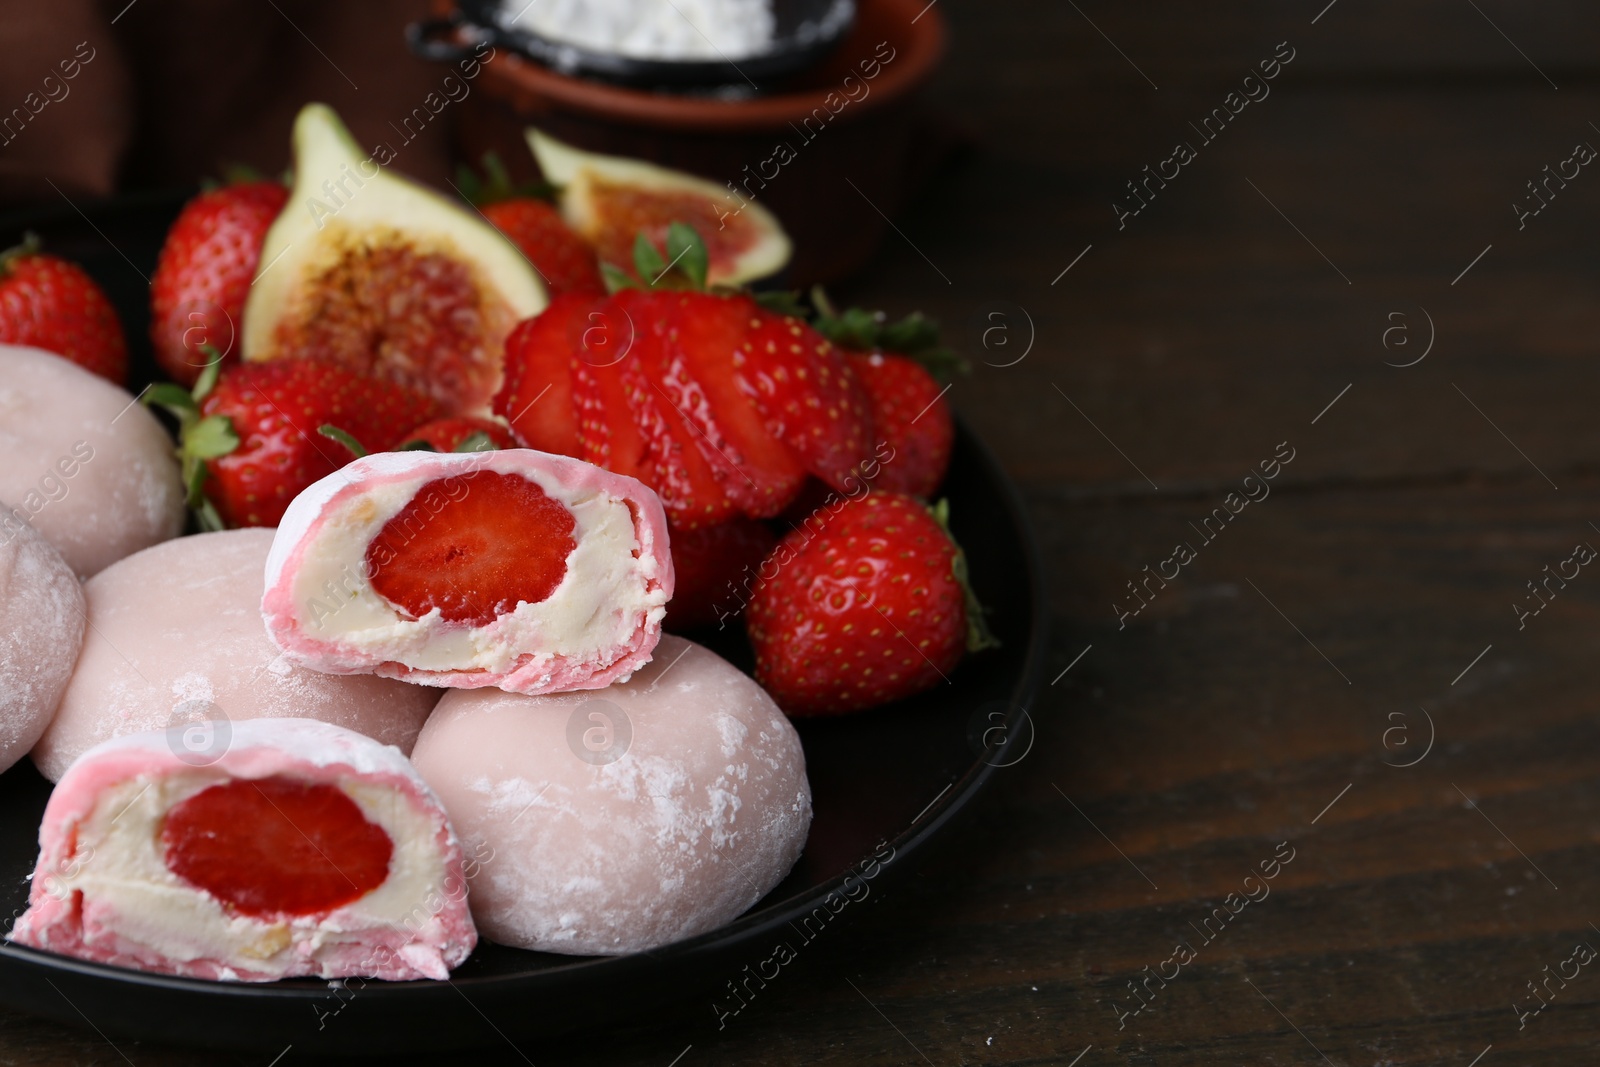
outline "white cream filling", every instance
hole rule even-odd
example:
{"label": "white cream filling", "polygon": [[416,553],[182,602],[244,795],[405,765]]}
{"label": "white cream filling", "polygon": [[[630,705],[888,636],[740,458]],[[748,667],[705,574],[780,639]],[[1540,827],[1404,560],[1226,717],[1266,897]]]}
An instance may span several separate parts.
{"label": "white cream filling", "polygon": [[[115,916],[115,934],[177,960],[214,959],[257,972],[281,974],[306,955],[319,960],[374,926],[395,926],[411,938],[439,910],[428,902],[438,903],[445,878],[434,822],[400,791],[350,778],[339,783],[370,821],[389,833],[394,849],[385,883],[339,910],[340,922],[307,917],[270,920],[230,914],[216,897],[176,876],[165,864],[160,836],[163,817],[172,807],[207,787],[230,779],[202,768],[155,777],[141,776],[109,788],[99,797],[91,814],[78,825],[76,850],[64,870],[47,876],[46,891],[61,897],[80,891],[87,906],[94,903]],[[94,930],[85,929],[85,939],[92,942]]]}
{"label": "white cream filling", "polygon": [[[560,486],[531,472],[522,472],[573,514],[575,547],[568,557],[566,575],[550,596],[536,604],[523,603],[491,623],[478,627],[445,621],[437,609],[413,621],[373,589],[366,571],[366,551],[372,539],[430,482],[450,480],[432,472],[412,479],[375,486],[362,494],[327,506],[311,543],[304,548],[292,589],[300,627],[311,637],[339,643],[419,670],[504,672],[531,651],[539,658],[579,657],[629,642],[643,617],[663,615],[665,599],[660,588],[647,589],[631,513],[625,501],[593,490],[569,499]],[[448,489],[428,488],[425,508],[449,503]],[[424,531],[428,515],[425,510],[417,528]]]}

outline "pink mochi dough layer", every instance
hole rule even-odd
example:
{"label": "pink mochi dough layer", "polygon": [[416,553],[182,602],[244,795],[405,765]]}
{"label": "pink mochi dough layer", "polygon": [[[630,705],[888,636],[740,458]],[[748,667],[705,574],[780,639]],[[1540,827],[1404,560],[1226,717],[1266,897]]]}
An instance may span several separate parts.
{"label": "pink mochi dough layer", "polygon": [[278,651],[267,636],[260,617],[261,576],[274,535],[271,529],[250,528],[194,535],[163,543],[118,562],[85,583],[89,626],[81,655],[53,720],[31,754],[44,776],[57,781],[76,757],[106,739],[206,719],[311,718],[343,726],[409,752],[439,693],[376,677],[337,677],[299,667]]}
{"label": "pink mochi dough layer", "polygon": [[184,492],[171,438],[155,417],[127,391],[57,355],[35,348],[0,344],[0,476],[0,499],[10,505],[10,514],[0,519],[26,521],[44,534],[81,578],[90,576],[134,552],[179,535],[185,519]]}
{"label": "pink mochi dough layer", "polygon": [[[355,461],[304,490],[285,511],[267,566],[261,611],[272,639],[295,663],[332,674],[370,673],[423,685],[452,688],[492,687],[527,694],[597,689],[626,678],[650,660],[675,583],[665,515],[657,494],[640,482],[577,459],[523,448],[460,454],[416,451],[374,454]],[[577,515],[596,498],[625,504],[632,526],[627,579],[596,593],[574,564],[585,549],[581,518],[563,582],[539,605],[522,604],[483,626],[445,621],[435,612],[416,620],[382,598],[369,584],[365,548],[384,526],[374,500],[399,495],[409,500],[436,494],[442,506],[463,483],[453,480],[481,471],[525,477]],[[584,599],[577,624],[606,619],[617,639],[560,651],[574,625],[524,621],[530,611],[558,607],[564,600]],[[473,647],[498,653],[507,663],[498,669],[462,661],[443,666],[417,663],[429,642],[458,638],[466,629]],[[328,608],[354,592],[381,608],[381,618],[365,629],[340,632],[337,626],[347,608]],[[340,565],[335,587],[301,588],[301,573],[312,561],[328,553]]]}
{"label": "pink mochi dough layer", "polygon": [[[359,976],[391,980],[442,979],[469,956],[478,939],[467,905],[462,850],[438,799],[399,750],[343,728],[303,718],[232,723],[230,743],[215,761],[197,768],[166,731],[123,736],[101,744],[75,762],[53,791],[40,828],[40,854],[33,876],[28,907],[7,937],[21,944],[96,962],[161,973],[211,979],[265,981],[298,976],[333,978]],[[96,882],[79,889],[79,881],[117,851],[106,841],[88,839],[97,807],[108,789],[139,779],[158,786],[165,778],[184,780],[183,799],[215,783],[277,775],[343,787],[353,780],[369,792],[387,792],[412,809],[426,832],[419,841],[395,839],[390,878],[404,856],[426,855],[438,872],[416,899],[390,900],[381,912],[371,903],[383,886],[324,915],[268,918],[227,914],[211,894],[174,877],[159,889],[166,897],[192,895],[190,906],[216,922],[173,923],[162,944],[151,944],[149,917],[126,913]],[[159,837],[159,823],[145,827],[134,814],[122,828],[117,825],[136,803],[120,804],[107,832]],[[219,929],[230,939],[255,939],[278,950],[217,955]]]}
{"label": "pink mochi dough layer", "polygon": [[703,646],[666,634],[652,663],[627,682],[596,692],[529,697],[491,689],[450,691],[424,727],[413,755],[418,770],[440,796],[462,841],[478,861],[470,880],[470,901],[482,936],[505,945],[553,953],[616,955],[644,951],[708,931],[737,918],[781,882],[802,853],[813,811],[799,735],[766,692],[753,680]]}
{"label": "pink mochi dough layer", "polygon": [[80,651],[85,628],[86,608],[81,584],[70,567],[38,531],[24,524],[0,524],[0,640],[0,771],[12,766],[32,748],[46,728],[67,685]]}

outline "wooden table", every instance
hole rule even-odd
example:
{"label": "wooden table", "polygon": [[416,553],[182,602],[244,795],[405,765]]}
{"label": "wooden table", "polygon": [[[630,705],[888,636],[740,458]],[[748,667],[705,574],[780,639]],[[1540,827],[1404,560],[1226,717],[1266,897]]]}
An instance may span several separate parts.
{"label": "wooden table", "polygon": [[[1578,143],[1600,146],[1599,13],[1592,5],[1475,0],[1242,2],[1223,5],[942,1],[954,47],[934,100],[977,134],[978,148],[940,175],[848,299],[938,314],[980,365],[951,397],[1024,486],[1047,563],[1055,628],[1050,687],[1032,710],[1038,740],[930,863],[870,903],[845,935],[819,942],[722,1031],[703,1005],[572,1044],[491,1051],[462,1062],[564,1064],[1300,1064],[1514,1065],[1594,1063],[1600,981],[1574,946],[1600,946],[1600,721],[1595,694],[1600,582],[1573,549],[1600,542],[1597,447],[1600,172],[1570,160]],[[8,1014],[0,1017],[0,1063],[264,1064],[267,1060],[143,1047]],[[1120,229],[1114,203],[1136,207],[1124,184],[1159,168],[1183,140],[1195,153]],[[1244,91],[1261,94],[1207,141],[1190,126]],[[1548,166],[1577,176],[1551,182],[1541,213],[1525,186]],[[1270,482],[1244,479],[1281,449],[1294,454]],[[1260,62],[1293,51],[1271,82],[1244,82]],[[1140,612],[1127,585],[1159,570]]]}

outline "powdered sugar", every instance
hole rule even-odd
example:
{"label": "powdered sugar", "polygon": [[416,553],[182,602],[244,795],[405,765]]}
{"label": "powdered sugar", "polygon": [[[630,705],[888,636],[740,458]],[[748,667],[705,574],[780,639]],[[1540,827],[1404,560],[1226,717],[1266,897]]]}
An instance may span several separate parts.
{"label": "powdered sugar", "polygon": [[590,51],[648,59],[743,59],[769,50],[774,36],[775,22],[771,0],[533,0],[507,0],[505,8],[511,25],[550,40]]}

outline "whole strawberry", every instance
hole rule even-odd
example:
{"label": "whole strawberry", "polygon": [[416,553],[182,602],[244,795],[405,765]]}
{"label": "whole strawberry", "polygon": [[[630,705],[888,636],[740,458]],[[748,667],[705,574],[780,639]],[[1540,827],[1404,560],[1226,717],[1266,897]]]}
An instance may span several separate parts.
{"label": "whole strawberry", "polygon": [[967,585],[964,555],[946,530],[944,503],[933,510],[909,495],[875,492],[821,511],[783,539],[761,568],[761,577],[747,610],[748,634],[756,656],[756,677],[786,711],[795,716],[837,714],[901,700],[946,681],[965,653],[994,644],[983,625],[982,611]]}
{"label": "whole strawberry", "polygon": [[170,382],[155,386],[146,393],[146,402],[168,408],[180,421],[180,456],[191,503],[203,528],[277,525],[290,501],[304,489],[354,459],[357,453],[319,432],[323,426],[334,426],[363,447],[386,451],[402,441],[406,432],[436,416],[434,402],[401,386],[356,374],[335,365],[312,360],[286,360],[221,367],[217,362],[206,368],[191,394]]}
{"label": "whole strawberry", "polygon": [[433,420],[411,430],[403,435],[397,450],[429,450],[437,452],[461,452],[519,448],[523,447],[509,428],[502,423],[483,417],[460,416]]}
{"label": "whole strawberry", "polygon": [[28,345],[53,352],[119,385],[126,384],[128,347],[113,305],[92,278],[74,263],[40,252],[40,240],[30,232],[22,244],[0,254],[0,343]]}
{"label": "whole strawberry", "polygon": [[225,363],[236,362],[244,304],[257,269],[264,235],[287,201],[288,189],[277,181],[245,180],[203,192],[188,202],[168,232],[151,283],[151,339],[158,364],[176,381],[192,386],[207,363],[206,345],[222,349]]}
{"label": "whole strawberry", "polygon": [[811,292],[818,311],[815,328],[848,352],[855,375],[867,392],[881,458],[877,473],[867,472],[875,488],[930,498],[942,482],[949,465],[954,436],[953,417],[944,396],[949,387],[940,383],[954,371],[967,371],[966,361],[940,344],[938,324],[917,312],[892,323],[882,314],[853,308],[837,314],[819,287]]}
{"label": "whole strawberry", "polygon": [[497,155],[488,152],[483,161],[486,179],[463,166],[457,187],[495,227],[518,246],[540,274],[552,297],[565,293],[605,294],[595,251],[563,219],[557,207],[539,194],[548,195],[549,186],[515,188]]}

